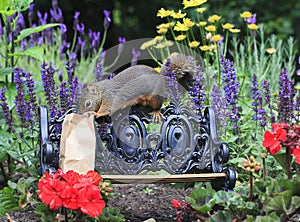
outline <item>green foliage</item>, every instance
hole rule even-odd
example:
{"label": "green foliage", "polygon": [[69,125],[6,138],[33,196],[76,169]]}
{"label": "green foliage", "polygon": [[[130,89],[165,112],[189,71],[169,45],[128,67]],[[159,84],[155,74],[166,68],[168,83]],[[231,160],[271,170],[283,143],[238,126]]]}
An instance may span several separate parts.
{"label": "green foliage", "polygon": [[13,189],[8,187],[6,187],[1,190],[0,191],[0,216],[2,216],[6,213],[10,211],[19,209],[18,200],[18,199],[15,194]]}
{"label": "green foliage", "polygon": [[36,205],[35,212],[38,216],[39,215],[42,221],[43,222],[52,222],[57,220],[56,216],[57,214],[57,212],[49,209],[49,207],[44,204],[40,203]]}
{"label": "green foliage", "polygon": [[105,222],[121,222],[125,221],[125,219],[123,215],[122,215],[118,209],[110,207],[105,207],[101,215],[98,217],[97,218],[98,221]]}

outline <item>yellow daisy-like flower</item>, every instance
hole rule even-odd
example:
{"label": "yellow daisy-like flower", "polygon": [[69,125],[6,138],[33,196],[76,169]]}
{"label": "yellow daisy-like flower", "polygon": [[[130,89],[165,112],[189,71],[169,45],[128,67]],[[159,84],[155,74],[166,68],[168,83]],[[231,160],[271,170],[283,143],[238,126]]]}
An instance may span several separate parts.
{"label": "yellow daisy-like flower", "polygon": [[205,46],[200,46],[200,49],[203,51],[207,51],[211,48],[207,45],[203,45]]}
{"label": "yellow daisy-like flower", "polygon": [[202,7],[194,9],[197,10],[195,11],[202,14],[206,9],[206,7]]}
{"label": "yellow daisy-like flower", "polygon": [[161,35],[157,36],[153,39],[160,41],[161,40],[163,40],[163,36]]}
{"label": "yellow daisy-like flower", "polygon": [[154,68],[154,70],[158,73],[160,73],[161,67],[158,67]]}
{"label": "yellow daisy-like flower", "polygon": [[200,21],[200,23],[199,21],[197,25],[202,27],[207,25],[207,22],[205,21]]}
{"label": "yellow daisy-like flower", "polygon": [[222,25],[223,29],[227,29],[227,30],[235,28],[234,27],[234,25],[230,23],[227,23]]}
{"label": "yellow daisy-like flower", "polygon": [[177,41],[181,41],[185,39],[187,36],[182,34],[183,35],[180,35],[175,38]]}
{"label": "yellow daisy-like flower", "polygon": [[248,28],[252,30],[256,30],[260,27],[258,25],[254,24],[248,24]]}
{"label": "yellow daisy-like flower", "polygon": [[211,41],[216,42],[220,41],[222,37],[220,36],[222,35],[217,34],[215,36],[214,34],[211,38]]}
{"label": "yellow daisy-like flower", "polygon": [[210,26],[207,26],[206,25],[205,30],[211,32],[215,32],[216,30],[216,26],[212,25],[208,25]]}
{"label": "yellow daisy-like flower", "polygon": [[276,51],[276,49],[274,48],[267,48],[266,51],[268,54],[274,54]]}
{"label": "yellow daisy-like flower", "polygon": [[188,27],[184,24],[178,21],[177,22],[174,28],[175,31],[188,31],[189,29],[189,27]]}
{"label": "yellow daisy-like flower", "polygon": [[211,16],[208,18],[208,20],[211,24],[212,23],[219,21],[221,18],[221,16],[215,14]]}
{"label": "yellow daisy-like flower", "polygon": [[213,44],[209,46],[209,50],[212,51],[216,49],[217,49],[217,45],[215,44]]}
{"label": "yellow daisy-like flower", "polygon": [[240,29],[235,29],[237,28],[233,29],[229,29],[230,32],[233,33],[239,33],[240,31]]}
{"label": "yellow daisy-like flower", "polygon": [[205,3],[206,2],[208,1],[206,0],[183,0],[184,9],[191,7],[196,7],[200,5]]}
{"label": "yellow daisy-like flower", "polygon": [[154,46],[154,47],[158,49],[161,49],[166,47],[166,44],[164,43],[159,43]]}
{"label": "yellow daisy-like flower", "polygon": [[171,22],[167,23],[162,23],[156,26],[157,29],[163,28],[167,28],[167,29],[174,26],[175,23],[174,22]]}
{"label": "yellow daisy-like flower", "polygon": [[170,46],[168,47],[173,46],[174,43],[172,43],[174,42],[169,40],[165,42],[166,46]]}
{"label": "yellow daisy-like flower", "polygon": [[184,25],[189,28],[194,26],[195,24],[195,22],[193,22],[188,18],[184,18],[183,21]]}
{"label": "yellow daisy-like flower", "polygon": [[196,41],[191,41],[193,42],[189,42],[189,47],[192,48],[198,47],[200,44],[200,42]]}
{"label": "yellow daisy-like flower", "polygon": [[186,13],[182,13],[180,9],[178,12],[175,12],[171,14],[171,17],[178,19],[183,18],[186,16]]}
{"label": "yellow daisy-like flower", "polygon": [[241,14],[239,15],[243,18],[251,18],[252,17],[252,13],[248,11],[245,11]]}
{"label": "yellow daisy-like flower", "polygon": [[153,40],[150,40],[146,42],[143,43],[140,47],[141,50],[145,50],[147,48],[152,46],[156,44],[157,40],[155,39],[151,39]]}
{"label": "yellow daisy-like flower", "polygon": [[157,13],[157,17],[161,17],[162,18],[170,16],[173,12],[174,13],[173,9],[172,11],[168,10],[166,10],[163,8],[161,8]]}
{"label": "yellow daisy-like flower", "polygon": [[166,28],[161,28],[158,30],[157,31],[158,34],[163,34],[167,33],[168,29]]}

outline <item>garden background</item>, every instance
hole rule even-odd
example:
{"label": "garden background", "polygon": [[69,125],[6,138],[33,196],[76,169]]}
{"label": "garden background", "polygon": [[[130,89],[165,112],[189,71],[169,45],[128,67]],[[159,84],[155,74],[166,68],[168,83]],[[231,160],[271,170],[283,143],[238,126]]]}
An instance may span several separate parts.
{"label": "garden background", "polygon": [[[89,67],[96,80],[113,77],[103,64],[106,50],[116,45],[118,55],[122,53],[126,41],[142,38],[154,38],[132,51],[132,59],[128,66],[136,64],[141,50],[159,49],[167,58],[169,44],[175,44],[165,40],[166,35],[187,46],[203,57],[203,63],[198,66],[189,95],[195,112],[200,116],[204,105],[212,105],[218,118],[220,139],[229,144],[231,156],[227,165],[235,168],[239,174],[234,192],[215,191],[206,183],[187,184],[193,191],[180,199],[166,204],[173,207],[173,217],[179,222],[182,216],[191,214],[200,220],[221,221],[297,221],[300,217],[300,126],[300,97],[298,80],[299,76],[300,1],[217,1],[213,0],[155,1],[148,2],[138,1],[34,1],[35,5],[30,5],[31,0],[3,0],[0,4],[1,21],[0,44],[0,103],[1,107],[0,162],[0,216],[29,208],[46,221],[58,216],[59,220],[76,219],[95,221],[122,221],[126,209],[121,212],[112,205],[104,208],[105,204],[111,196],[112,187],[93,172],[86,175],[79,175],[74,172],[65,173],[58,171],[54,176],[47,174],[41,178],[38,172],[38,105],[48,105],[51,117],[62,114],[75,102],[77,88]],[[148,63],[155,67],[161,65],[152,54],[154,60]],[[152,189],[144,188],[143,193],[150,194]],[[62,192],[62,187],[67,187],[66,192]],[[83,195],[88,191],[88,197]]]}

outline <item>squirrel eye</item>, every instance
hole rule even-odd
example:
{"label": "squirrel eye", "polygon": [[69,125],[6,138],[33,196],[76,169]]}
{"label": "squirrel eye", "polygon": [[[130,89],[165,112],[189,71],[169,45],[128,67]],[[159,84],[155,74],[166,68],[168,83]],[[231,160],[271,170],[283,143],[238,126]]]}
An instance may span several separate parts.
{"label": "squirrel eye", "polygon": [[89,100],[88,100],[86,101],[85,102],[85,107],[90,107],[92,104],[93,103]]}

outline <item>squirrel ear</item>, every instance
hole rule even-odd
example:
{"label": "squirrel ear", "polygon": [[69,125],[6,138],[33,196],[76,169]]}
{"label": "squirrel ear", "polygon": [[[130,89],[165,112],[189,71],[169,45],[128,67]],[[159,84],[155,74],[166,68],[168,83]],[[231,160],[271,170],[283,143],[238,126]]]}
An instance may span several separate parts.
{"label": "squirrel ear", "polygon": [[86,90],[93,94],[98,94],[99,92],[99,91],[98,87],[94,84],[86,84],[85,83],[84,88],[88,89]]}

